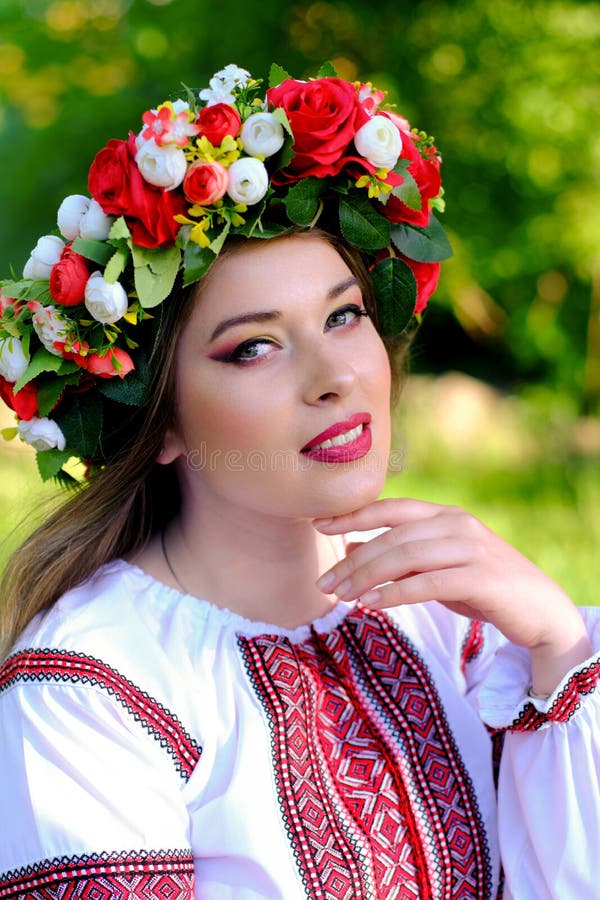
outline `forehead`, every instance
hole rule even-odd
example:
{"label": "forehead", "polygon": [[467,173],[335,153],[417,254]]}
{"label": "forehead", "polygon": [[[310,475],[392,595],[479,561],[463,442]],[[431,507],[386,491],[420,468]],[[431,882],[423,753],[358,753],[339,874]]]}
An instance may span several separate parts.
{"label": "forehead", "polygon": [[249,309],[283,309],[289,304],[317,302],[321,303],[331,289],[352,274],[347,264],[330,243],[319,237],[295,235],[287,238],[248,241],[248,245],[240,245],[215,263],[205,284],[200,287],[197,306],[202,308],[204,315],[222,318]]}

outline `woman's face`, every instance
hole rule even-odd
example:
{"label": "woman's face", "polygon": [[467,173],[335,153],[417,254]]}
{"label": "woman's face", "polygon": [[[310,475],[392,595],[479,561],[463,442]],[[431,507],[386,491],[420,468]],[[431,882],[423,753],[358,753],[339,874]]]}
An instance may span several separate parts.
{"label": "woman's face", "polygon": [[179,343],[176,376],[178,430],[169,434],[161,462],[177,458],[184,496],[189,501],[225,503],[273,516],[298,519],[341,514],[364,505],[379,496],[385,477],[390,437],[390,371],[386,350],[370,319],[365,316],[361,289],[351,270],[329,243],[317,237],[296,236],[262,242],[254,241],[219,260],[203,287]]}

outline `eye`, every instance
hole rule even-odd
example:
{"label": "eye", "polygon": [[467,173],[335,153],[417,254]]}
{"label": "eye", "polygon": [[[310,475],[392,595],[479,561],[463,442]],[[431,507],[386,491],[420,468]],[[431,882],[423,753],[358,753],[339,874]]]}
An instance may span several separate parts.
{"label": "eye", "polygon": [[270,350],[275,346],[274,342],[263,338],[258,338],[245,341],[240,344],[226,356],[225,361],[240,364],[251,363],[268,355]]}
{"label": "eye", "polygon": [[361,317],[368,317],[368,313],[366,309],[355,304],[349,304],[334,311],[328,318],[326,323],[326,327],[335,328],[348,325],[357,324]]}

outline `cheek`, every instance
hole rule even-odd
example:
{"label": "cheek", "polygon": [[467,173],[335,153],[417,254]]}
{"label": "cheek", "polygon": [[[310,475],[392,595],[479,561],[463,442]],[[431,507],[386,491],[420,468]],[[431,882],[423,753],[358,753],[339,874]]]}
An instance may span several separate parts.
{"label": "cheek", "polygon": [[[227,372],[220,378],[211,373],[210,383],[205,373],[199,373],[196,379],[181,386],[178,395],[180,429],[188,449],[200,441],[209,448],[220,448],[224,450],[248,450],[265,444],[274,431],[274,417],[271,411],[273,405],[263,391],[257,393],[248,383],[242,391],[239,379],[230,379]],[[212,385],[209,390],[198,388],[208,383]]]}

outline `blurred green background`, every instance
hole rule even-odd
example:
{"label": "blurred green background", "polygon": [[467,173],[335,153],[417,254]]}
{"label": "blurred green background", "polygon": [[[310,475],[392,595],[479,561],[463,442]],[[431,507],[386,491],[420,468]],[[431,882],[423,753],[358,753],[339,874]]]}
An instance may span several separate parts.
{"label": "blurred green background", "polygon": [[[447,211],[443,219],[455,249],[413,351],[413,373],[399,406],[394,461],[387,491],[467,506],[544,567],[582,602],[595,602],[600,530],[600,429],[597,418],[600,401],[600,132],[596,126],[600,103],[600,5],[589,2],[475,0],[406,2],[230,0],[221,6],[197,0],[1,0],[0,9],[0,272],[20,271],[38,236],[54,229],[56,209],[65,194],[86,192],[86,176],[93,154],[108,140],[138,129],[142,112],[185,84],[202,88],[213,72],[231,61],[264,75],[274,59],[297,77],[309,77],[325,59],[332,59],[342,77],[373,81],[414,125],[434,134],[443,155]],[[51,491],[36,484],[27,447],[0,445],[0,537]],[[12,534],[0,549],[0,560],[17,538]],[[0,425],[11,422],[2,411]]]}

